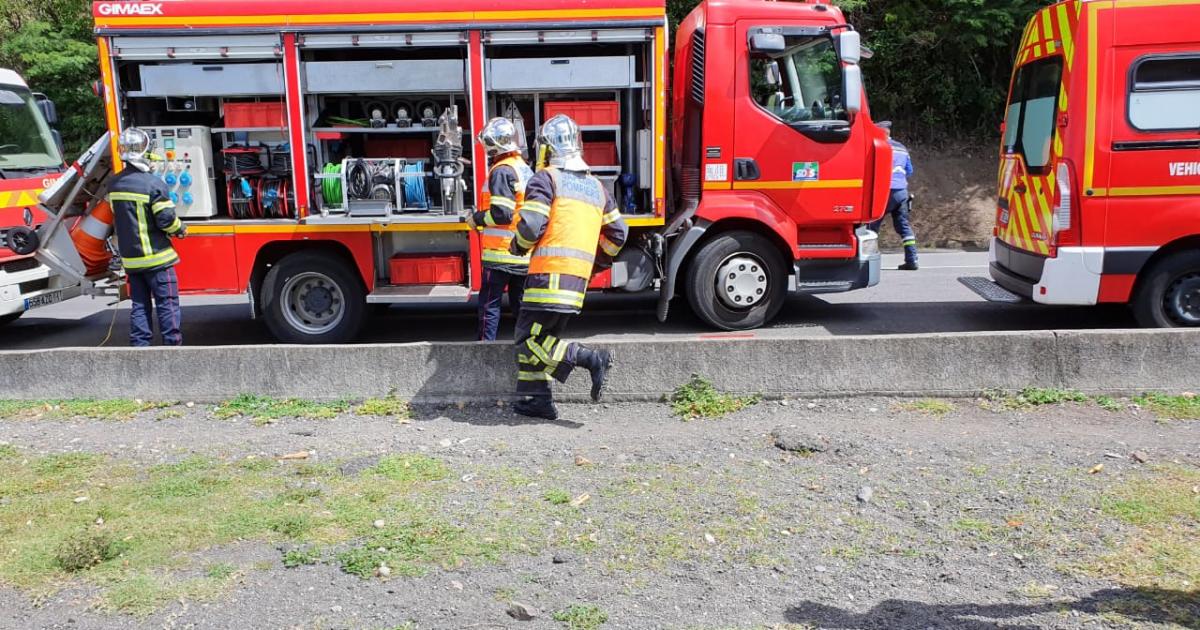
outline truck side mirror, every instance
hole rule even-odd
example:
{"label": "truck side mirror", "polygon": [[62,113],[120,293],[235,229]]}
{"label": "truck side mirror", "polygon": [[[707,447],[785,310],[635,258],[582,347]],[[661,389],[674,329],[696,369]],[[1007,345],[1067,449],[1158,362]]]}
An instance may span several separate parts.
{"label": "truck side mirror", "polygon": [[856,114],[861,112],[862,106],[863,87],[861,66],[856,65],[849,65],[843,68],[843,78],[844,82],[843,91],[844,96],[843,103],[845,111],[849,114]]}
{"label": "truck side mirror", "polygon": [[35,93],[34,97],[41,112],[48,125],[53,126],[57,125],[59,121],[56,107],[53,101],[48,98],[45,94]]}
{"label": "truck side mirror", "polygon": [[780,53],[786,51],[786,44],[784,36],[780,34],[759,32],[751,35],[750,42],[750,51],[754,53]]}
{"label": "truck side mirror", "polygon": [[856,31],[845,31],[838,36],[839,56],[844,63],[856,65],[862,60],[862,52],[861,35]]}
{"label": "truck side mirror", "polygon": [[51,133],[54,140],[59,153],[60,157],[65,155],[65,145],[60,132],[56,129],[51,129]]}
{"label": "truck side mirror", "polygon": [[782,84],[782,77],[778,62],[772,61],[765,67],[764,80],[767,85],[774,87]]}

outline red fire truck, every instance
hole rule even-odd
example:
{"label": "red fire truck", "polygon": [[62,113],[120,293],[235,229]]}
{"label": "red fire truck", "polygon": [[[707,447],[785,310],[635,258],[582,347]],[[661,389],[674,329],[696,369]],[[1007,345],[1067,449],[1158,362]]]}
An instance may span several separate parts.
{"label": "red fire truck", "polygon": [[991,276],[1005,291],[998,293],[975,281],[985,298],[1008,299],[1014,296],[1048,304],[1129,303],[1141,325],[1156,327],[1200,326],[1200,30],[1200,3],[1163,0],[1074,0],[1047,7],[1035,14],[1026,28],[1012,80],[1002,143],[997,219],[991,254]]}
{"label": "red fire truck", "polygon": [[679,28],[673,93],[668,91],[668,31],[663,0],[529,0],[517,3],[494,0],[367,0],[338,6],[307,0],[192,0],[188,2],[96,2],[94,8],[109,132],[132,124],[150,131],[164,160],[158,172],[171,187],[190,236],[179,244],[181,290],[193,294],[247,294],[276,337],[284,342],[337,342],[354,337],[372,304],[466,302],[480,286],[480,238],[463,222],[486,178],[486,156],[472,137],[492,115],[512,118],[532,139],[542,119],[566,112],[582,125],[586,161],[613,192],[633,234],[613,269],[594,278],[595,290],[660,291],[662,307],[681,293],[705,322],[722,329],[756,328],[774,318],[789,292],[841,291],[874,285],[880,276],[876,235],[863,226],[883,214],[891,151],[867,112],[859,67],[860,41],[837,8],[823,2],[712,1],[701,4]]}
{"label": "red fire truck", "polygon": [[51,304],[79,294],[79,284],[65,281],[29,254],[19,255],[7,247],[10,228],[33,226],[44,218],[38,208],[38,193],[56,179],[64,167],[57,134],[52,127],[57,122],[56,110],[52,102],[43,95],[31,92],[23,79],[14,71],[0,68],[0,325],[11,323],[30,309]]}

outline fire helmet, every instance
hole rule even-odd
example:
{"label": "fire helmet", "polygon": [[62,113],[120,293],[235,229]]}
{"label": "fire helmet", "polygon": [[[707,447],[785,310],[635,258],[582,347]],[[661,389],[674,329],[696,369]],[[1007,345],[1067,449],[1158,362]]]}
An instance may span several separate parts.
{"label": "fire helmet", "polygon": [[503,117],[497,117],[488,121],[478,136],[478,140],[484,145],[487,155],[492,157],[520,151],[520,144],[517,136],[518,130],[511,120]]}
{"label": "fire helmet", "polygon": [[152,141],[148,133],[136,127],[128,127],[121,132],[118,139],[119,151],[119,156],[121,160],[134,166],[144,172],[150,170],[149,155],[152,149]]}
{"label": "fire helmet", "polygon": [[583,160],[581,134],[578,125],[568,116],[560,114],[549,119],[543,124],[538,139],[540,143],[547,147],[550,153],[549,165],[571,171],[585,172],[589,170],[587,163]]}

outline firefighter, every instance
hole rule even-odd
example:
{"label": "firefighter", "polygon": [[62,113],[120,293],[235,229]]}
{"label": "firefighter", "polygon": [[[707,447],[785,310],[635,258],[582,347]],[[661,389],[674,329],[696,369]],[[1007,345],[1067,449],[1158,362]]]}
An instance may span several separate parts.
{"label": "firefighter", "polygon": [[182,345],[178,280],[174,267],[180,259],[169,241],[171,237],[184,238],[187,229],[176,216],[167,185],[150,171],[151,139],[145,131],[133,127],[123,130],[119,137],[120,158],[126,167],[108,183],[107,199],[112,209],[119,253],[126,271],[132,304],[130,316],[130,344],[136,347],[149,346],[153,338],[152,314],[157,316],[163,345]]}
{"label": "firefighter", "polygon": [[551,380],[565,381],[575,367],[583,367],[591,373],[591,398],[598,402],[612,361],[611,353],[561,339],[569,319],[581,311],[589,281],[595,270],[608,268],[627,238],[628,229],[606,188],[592,175],[583,159],[579,126],[567,116],[557,115],[548,120],[540,130],[539,143],[547,151],[550,163],[530,180],[510,250],[515,255],[532,254],[516,331],[517,393],[520,398],[513,410],[522,415],[552,420],[558,417],[552,399]]}
{"label": "firefighter", "polygon": [[[893,153],[890,193],[886,213],[891,215],[893,226],[903,243],[905,256],[905,261],[897,270],[914,271],[918,269],[918,259],[915,234],[912,228],[910,216],[911,204],[911,196],[908,191],[908,179],[914,174],[914,170],[908,148],[891,136],[892,122],[883,121],[877,125],[886,131]],[[878,232],[883,222],[882,218],[870,225],[872,230]]]}
{"label": "firefighter", "polygon": [[467,218],[471,227],[482,228],[482,256],[483,268],[478,310],[479,318],[477,338],[482,341],[495,341],[501,315],[501,301],[506,288],[514,318],[519,316],[524,285],[530,259],[528,255],[516,255],[509,251],[528,183],[534,174],[522,157],[516,125],[507,118],[498,117],[489,121],[478,136],[493,164],[479,204],[480,210]]}

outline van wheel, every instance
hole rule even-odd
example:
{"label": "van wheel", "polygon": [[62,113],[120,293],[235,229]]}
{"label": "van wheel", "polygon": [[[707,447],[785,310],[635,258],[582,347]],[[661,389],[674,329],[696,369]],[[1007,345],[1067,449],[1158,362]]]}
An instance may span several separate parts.
{"label": "van wheel", "polygon": [[709,325],[724,330],[746,330],[760,327],[770,322],[782,308],[786,295],[787,272],[781,255],[769,240],[752,232],[736,231],[718,235],[701,247],[690,264],[686,283],[688,300],[694,312]]}
{"label": "van wheel", "polygon": [[1200,251],[1186,251],[1174,254],[1157,262],[1142,278],[1132,301],[1133,312],[1139,324],[1145,327],[1200,327]]}
{"label": "van wheel", "polygon": [[315,344],[342,343],[352,341],[360,332],[366,316],[365,290],[356,272],[341,258],[325,252],[297,252],[287,256],[274,265],[265,277],[261,296],[265,321],[272,334],[280,341],[286,343]]}

